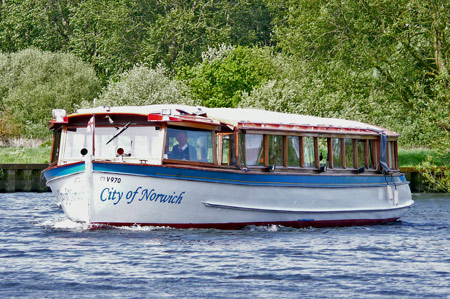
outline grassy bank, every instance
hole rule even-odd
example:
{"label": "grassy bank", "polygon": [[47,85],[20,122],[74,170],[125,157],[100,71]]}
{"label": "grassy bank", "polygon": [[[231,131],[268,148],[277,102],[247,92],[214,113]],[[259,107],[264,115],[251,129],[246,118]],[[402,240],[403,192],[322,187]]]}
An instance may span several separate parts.
{"label": "grassy bank", "polygon": [[27,163],[31,164],[38,163],[49,163],[51,149],[50,146],[28,147],[24,147],[21,146],[17,147],[0,147],[0,164],[5,163],[15,163],[19,164],[22,163],[27,164]]}
{"label": "grassy bank", "polygon": [[[41,146],[37,147],[0,147],[0,163],[48,163],[51,151],[50,146]],[[399,149],[399,165],[402,167],[415,167],[419,165],[430,156],[432,157],[436,156],[434,151],[427,149]],[[439,166],[450,165],[450,161],[446,161],[441,159],[434,159],[434,162]]]}
{"label": "grassy bank", "polygon": [[436,166],[445,166],[450,165],[450,159],[438,158],[436,151],[428,149],[417,148],[419,149],[399,149],[398,155],[399,157],[399,163],[400,167],[415,167],[419,166],[423,162],[425,162],[430,156]]}

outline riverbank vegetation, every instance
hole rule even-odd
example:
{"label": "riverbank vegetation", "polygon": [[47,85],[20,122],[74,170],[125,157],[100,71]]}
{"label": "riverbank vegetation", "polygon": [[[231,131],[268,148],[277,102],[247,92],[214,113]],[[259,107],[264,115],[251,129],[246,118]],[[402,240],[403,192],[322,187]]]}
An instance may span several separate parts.
{"label": "riverbank vegetation", "polygon": [[15,146],[11,147],[0,146],[0,164],[11,163],[19,164],[23,163],[28,164],[45,164],[49,163],[50,156],[51,152],[51,147],[48,145],[43,145],[39,146],[33,147]]}
{"label": "riverbank vegetation", "polygon": [[422,164],[425,169],[432,169],[447,158],[450,145],[450,76],[448,70],[450,63],[450,3],[443,0],[310,1],[269,0],[217,1],[120,0],[111,2],[46,0],[5,0],[0,3],[0,139],[7,140],[19,137],[49,140],[50,136],[46,127],[53,108],[64,108],[70,113],[78,108],[97,105],[181,103],[214,107],[254,107],[286,112],[352,119],[386,127],[401,134],[400,144],[403,149],[422,148],[433,151]]}

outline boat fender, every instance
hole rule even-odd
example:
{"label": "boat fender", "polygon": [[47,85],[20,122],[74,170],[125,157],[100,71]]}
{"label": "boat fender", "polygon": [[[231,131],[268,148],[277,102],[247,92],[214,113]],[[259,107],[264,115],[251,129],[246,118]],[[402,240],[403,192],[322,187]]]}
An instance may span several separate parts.
{"label": "boat fender", "polygon": [[393,202],[395,206],[398,206],[399,197],[397,188],[395,187],[393,195]]}
{"label": "boat fender", "polygon": [[393,191],[391,186],[389,185],[387,185],[387,189],[386,190],[388,199],[391,201],[395,200],[394,199]]}

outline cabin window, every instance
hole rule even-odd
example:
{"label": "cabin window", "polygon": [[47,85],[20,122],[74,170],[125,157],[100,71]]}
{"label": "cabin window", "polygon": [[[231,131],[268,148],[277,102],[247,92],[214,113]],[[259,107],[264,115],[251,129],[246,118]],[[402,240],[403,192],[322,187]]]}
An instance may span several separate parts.
{"label": "cabin window", "polygon": [[235,165],[236,161],[234,149],[235,140],[234,135],[235,134],[230,134],[230,133],[226,134],[221,133],[217,135],[217,140],[216,138],[217,143],[218,157],[219,157],[218,161],[220,165]]}
{"label": "cabin window", "polygon": [[344,167],[343,160],[343,139],[341,138],[331,138],[332,158],[333,164],[333,168],[342,168]]}
{"label": "cabin window", "polygon": [[166,149],[165,157],[169,159],[196,161],[201,162],[214,163],[212,140],[212,131],[193,130],[168,128],[167,132]]}
{"label": "cabin window", "polygon": [[387,141],[388,151],[387,155],[388,157],[388,164],[389,168],[393,169],[397,169],[397,160],[396,162],[397,156],[396,141],[389,141],[388,143]]}
{"label": "cabin window", "polygon": [[369,168],[373,169],[377,169],[378,167],[378,156],[377,158],[378,152],[378,141],[376,140],[369,140]]}
{"label": "cabin window", "polygon": [[299,140],[303,137],[292,136],[288,136],[288,140],[287,144],[288,150],[287,149],[288,155],[288,166],[293,167],[297,167],[301,166],[300,163],[300,144]]}
{"label": "cabin window", "polygon": [[245,134],[240,134],[238,135],[239,149],[239,154],[238,152],[239,158],[239,164],[240,166],[244,166],[246,165],[245,158]]}
{"label": "cabin window", "polygon": [[366,169],[365,160],[366,162],[365,155],[365,144],[366,140],[358,140],[357,145],[357,158],[358,156],[357,163],[357,167],[360,168],[365,167]]}
{"label": "cabin window", "polygon": [[264,166],[264,136],[259,134],[245,134],[245,160],[247,166]]}
{"label": "cabin window", "polygon": [[118,152],[119,148],[123,150],[123,154],[122,156],[128,160],[140,160],[152,163],[160,164],[162,155],[163,134],[159,127],[144,126],[134,127],[103,127],[97,126],[95,130],[95,159],[114,160],[119,157]]}
{"label": "cabin window", "polygon": [[392,155],[391,150],[392,150],[391,147],[391,143],[389,142],[387,142],[387,159],[388,167],[391,168],[392,168],[391,165],[392,165],[391,160],[391,153]]}
{"label": "cabin window", "polygon": [[88,154],[92,154],[92,133],[88,133],[86,127],[68,127],[67,130],[65,143],[64,150],[62,158],[65,161],[77,161],[85,159],[81,153],[81,149],[87,149]]}
{"label": "cabin window", "polygon": [[353,168],[354,166],[354,156],[353,139],[347,138],[344,139],[345,147],[345,164],[346,168]]}
{"label": "cabin window", "polygon": [[327,165],[328,159],[328,138],[318,138],[319,146],[319,156],[320,166]]}
{"label": "cabin window", "polygon": [[397,141],[394,141],[392,142],[393,146],[393,158],[394,156],[393,160],[394,162],[393,168],[395,169],[399,169],[398,160],[398,146]]}
{"label": "cabin window", "polygon": [[49,163],[57,163],[59,158],[59,154],[61,141],[61,132],[62,132],[61,128],[60,128],[53,130],[53,143],[52,147],[51,162]]}
{"label": "cabin window", "polygon": [[304,167],[307,168],[315,168],[315,154],[314,137],[303,137],[303,145],[304,163]]}
{"label": "cabin window", "polygon": [[268,136],[269,158],[269,165],[283,166],[283,157],[284,153],[283,148],[283,136],[275,135],[270,135]]}
{"label": "cabin window", "polygon": [[[316,169],[326,165],[331,169],[353,169],[358,168],[377,169],[378,165],[378,140],[350,138],[328,137],[294,136],[274,135],[252,134],[239,134],[239,146],[240,166],[266,166],[271,165],[291,167],[312,168]],[[389,167],[393,169],[398,166],[396,160],[396,142],[391,140],[388,144]],[[222,163],[226,165],[229,151],[229,144],[225,139],[222,143],[223,152],[219,153],[222,157]]]}

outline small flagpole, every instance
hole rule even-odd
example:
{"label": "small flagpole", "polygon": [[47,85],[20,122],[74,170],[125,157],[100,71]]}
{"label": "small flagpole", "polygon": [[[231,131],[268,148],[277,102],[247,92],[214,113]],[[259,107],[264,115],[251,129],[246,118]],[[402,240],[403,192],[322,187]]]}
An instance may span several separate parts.
{"label": "small flagpole", "polygon": [[91,217],[93,213],[92,207],[93,209],[93,204],[92,204],[94,196],[93,181],[93,164],[95,148],[95,113],[88,122],[88,127],[87,127],[89,131],[92,131],[92,152],[85,156],[85,175],[87,183],[88,190],[87,191],[89,196],[88,197],[88,203],[87,207],[88,211],[88,216],[89,218],[88,223],[92,221]]}
{"label": "small flagpole", "polygon": [[94,161],[95,159],[95,112],[93,115],[93,120],[92,137],[92,154]]}

